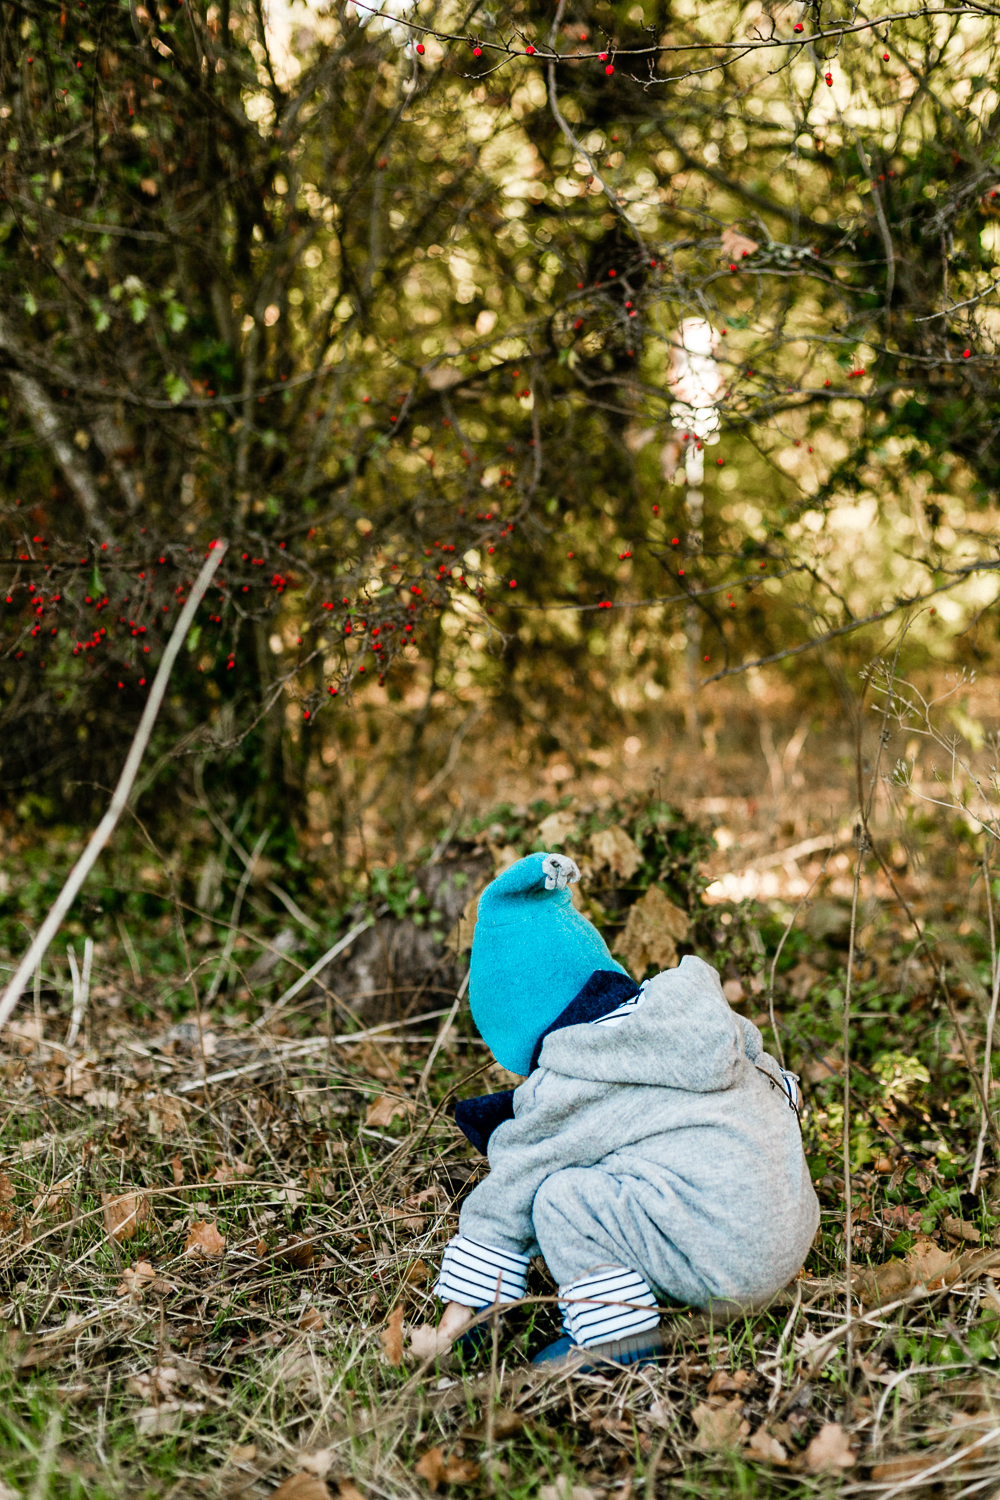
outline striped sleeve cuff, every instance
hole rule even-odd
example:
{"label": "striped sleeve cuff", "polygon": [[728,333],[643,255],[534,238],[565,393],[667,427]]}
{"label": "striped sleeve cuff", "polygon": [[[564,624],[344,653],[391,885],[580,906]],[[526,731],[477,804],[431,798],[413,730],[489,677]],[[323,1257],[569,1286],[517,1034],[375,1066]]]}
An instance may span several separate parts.
{"label": "striped sleeve cuff", "polygon": [[473,1308],[482,1308],[498,1303],[517,1301],[525,1295],[529,1256],[481,1244],[460,1233],[446,1247],[438,1280],[434,1289],[439,1298]]}
{"label": "striped sleeve cuff", "polygon": [[659,1314],[655,1297],[648,1283],[639,1272],[620,1266],[608,1266],[579,1278],[559,1288],[559,1306],[563,1313],[564,1327],[575,1345],[590,1347],[652,1330],[659,1324]]}

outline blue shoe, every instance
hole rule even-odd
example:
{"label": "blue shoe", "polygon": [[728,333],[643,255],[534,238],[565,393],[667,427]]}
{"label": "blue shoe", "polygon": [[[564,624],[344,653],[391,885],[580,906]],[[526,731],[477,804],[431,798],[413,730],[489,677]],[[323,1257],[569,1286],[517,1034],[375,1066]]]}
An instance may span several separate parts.
{"label": "blue shoe", "polygon": [[532,1361],[533,1366],[559,1362],[574,1374],[608,1373],[608,1366],[625,1367],[642,1367],[657,1363],[668,1353],[662,1330],[654,1329],[645,1333],[587,1348],[575,1344],[565,1335],[540,1351]]}

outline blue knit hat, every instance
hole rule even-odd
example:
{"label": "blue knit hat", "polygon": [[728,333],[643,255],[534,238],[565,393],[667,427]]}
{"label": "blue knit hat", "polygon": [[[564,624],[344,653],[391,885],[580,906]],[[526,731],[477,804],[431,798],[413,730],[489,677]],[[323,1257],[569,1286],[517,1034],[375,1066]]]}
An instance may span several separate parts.
{"label": "blue knit hat", "polygon": [[540,1035],[571,1002],[596,969],[626,974],[610,953],[598,930],[574,908],[568,886],[580,878],[575,862],[566,855],[536,853],[519,860],[495,879],[480,896],[472,946],[469,994],[473,1017],[480,1034],[502,1066],[521,1075],[529,1074],[533,1049]]}

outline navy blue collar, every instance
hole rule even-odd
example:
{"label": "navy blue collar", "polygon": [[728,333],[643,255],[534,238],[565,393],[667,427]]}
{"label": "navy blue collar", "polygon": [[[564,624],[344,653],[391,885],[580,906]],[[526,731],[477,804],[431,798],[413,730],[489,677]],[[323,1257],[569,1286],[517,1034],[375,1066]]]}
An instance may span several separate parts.
{"label": "navy blue collar", "polygon": [[[594,972],[574,998],[545,1030],[538,1039],[531,1058],[530,1072],[537,1067],[545,1038],[551,1033],[569,1026],[593,1022],[614,1011],[622,1004],[638,995],[639,987],[629,976],[621,972],[599,970]],[[476,1148],[485,1155],[490,1137],[499,1124],[513,1117],[513,1089],[461,1101],[455,1105],[454,1116],[456,1122]]]}

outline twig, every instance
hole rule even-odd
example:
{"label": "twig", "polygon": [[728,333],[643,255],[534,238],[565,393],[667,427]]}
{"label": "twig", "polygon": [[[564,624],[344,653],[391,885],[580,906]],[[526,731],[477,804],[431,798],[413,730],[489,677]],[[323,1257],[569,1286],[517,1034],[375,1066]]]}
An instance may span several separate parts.
{"label": "twig", "polygon": [[73,985],[73,1003],[70,1026],[65,1043],[67,1051],[75,1045],[86,1009],[89,993],[94,947],[93,940],[89,937],[85,939],[82,975],[78,974],[74,952],[71,945],[67,950]]}
{"label": "twig", "polygon": [[199,605],[226,552],[226,542],[216,542],[212,546],[178,619],[166,647],[109,807],[70,874],[0,1001],[0,1027],[7,1021],[31,976],[47,950],[85,881],[112,834],[126,805],[162,703],[173,667]]}
{"label": "twig", "polygon": [[329,949],[283,994],[272,1005],[254,1024],[259,1028],[267,1024],[279,1009],[295,997],[336,957],[349,946],[358,935],[372,925],[378,916],[382,915],[387,908],[383,907],[374,915],[370,915],[354,926],[344,937],[340,939]]}
{"label": "twig", "polygon": [[992,993],[987,1022],[982,1079],[982,1121],[977,1144],[973,1171],[969,1191],[974,1194],[977,1190],[986,1137],[988,1133],[988,1103],[990,1091],[991,1060],[993,1035],[1000,993],[1000,966],[998,958],[994,911],[990,879],[990,842],[984,839],[983,852],[983,871],[990,932]]}
{"label": "twig", "polygon": [[433,1064],[451,1026],[455,1019],[468,987],[471,968],[464,977],[454,1002],[442,1023],[426,1063],[421,1073],[416,1092],[418,1098],[423,1091],[427,1084]]}

